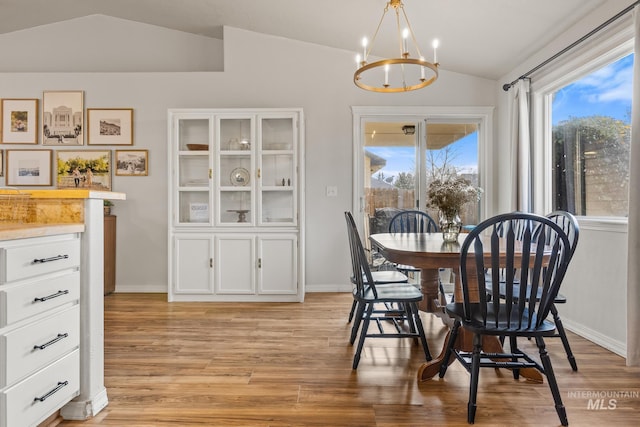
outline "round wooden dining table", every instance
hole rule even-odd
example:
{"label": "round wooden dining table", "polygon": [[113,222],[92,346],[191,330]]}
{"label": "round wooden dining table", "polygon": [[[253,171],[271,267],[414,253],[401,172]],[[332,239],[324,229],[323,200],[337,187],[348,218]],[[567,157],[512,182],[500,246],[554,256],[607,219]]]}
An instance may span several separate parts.
{"label": "round wooden dining table", "polygon": [[[464,241],[467,233],[461,233],[457,242],[445,242],[441,233],[388,233],[372,234],[369,238],[373,247],[388,260],[400,264],[411,265],[421,270],[420,279],[420,285],[424,297],[419,309],[441,317],[444,323],[451,327],[454,321],[446,313],[444,309],[445,302],[443,296],[439,292],[439,268],[452,268],[455,276],[454,287],[454,300],[462,302],[462,287],[458,272],[460,265],[460,242]],[[430,379],[439,372],[449,340],[448,333],[439,356],[422,365],[418,372],[418,381],[424,381]],[[473,347],[472,343],[473,335],[461,327],[454,347],[463,351],[471,351]],[[483,339],[483,350],[488,353],[502,353],[503,349],[498,337],[486,336]],[[542,382],[542,375],[535,368],[520,369],[520,375],[534,382]],[[477,293],[477,275],[469,268],[468,273],[470,294]],[[456,357],[450,357],[449,364],[454,361]]]}

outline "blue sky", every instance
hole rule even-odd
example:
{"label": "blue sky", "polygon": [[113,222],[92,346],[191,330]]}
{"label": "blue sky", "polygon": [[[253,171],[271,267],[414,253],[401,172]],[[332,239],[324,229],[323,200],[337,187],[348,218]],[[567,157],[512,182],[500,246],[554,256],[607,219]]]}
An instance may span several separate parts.
{"label": "blue sky", "polygon": [[553,102],[553,125],[570,117],[579,117],[595,115],[604,115],[614,117],[618,119],[628,121],[631,103],[632,89],[633,53],[605,67],[594,72],[556,92]]}
{"label": "blue sky", "polygon": [[[386,166],[381,170],[385,176],[396,176],[400,172],[412,172],[415,167],[415,151],[413,147],[367,147],[367,151],[377,155],[387,160]],[[471,170],[476,171],[478,162],[477,143],[477,132],[461,139],[450,145],[450,152],[453,157],[453,163],[461,172],[465,173]]]}
{"label": "blue sky", "polygon": [[[572,117],[579,117],[595,115],[605,115],[626,121],[630,120],[630,111],[632,91],[633,53],[603,68],[598,70],[563,88],[555,94],[552,107],[553,111],[552,118],[554,124]],[[415,166],[415,153],[413,147],[367,147],[367,150],[387,160],[386,166],[381,170],[385,176],[396,176],[400,172],[412,172]],[[477,132],[459,140],[450,146],[455,157],[452,163],[462,172],[477,171],[478,158],[477,147]]]}

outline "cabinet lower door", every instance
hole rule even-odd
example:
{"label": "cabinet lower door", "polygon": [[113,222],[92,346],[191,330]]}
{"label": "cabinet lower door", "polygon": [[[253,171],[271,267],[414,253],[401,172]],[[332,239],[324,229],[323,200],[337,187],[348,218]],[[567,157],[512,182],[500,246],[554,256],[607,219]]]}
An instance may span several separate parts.
{"label": "cabinet lower door", "polygon": [[255,238],[251,235],[218,235],[216,238],[216,250],[217,256],[214,264],[214,268],[216,276],[216,294],[255,294]]}
{"label": "cabinet lower door", "polygon": [[212,237],[208,236],[201,237],[187,236],[176,236],[174,240],[175,269],[173,275],[174,285],[174,293],[179,294],[213,294],[214,290],[212,276],[213,255],[212,250]]}
{"label": "cabinet lower door", "polygon": [[298,286],[297,273],[297,235],[282,235],[264,236],[258,237],[258,272],[259,294],[296,294]]}

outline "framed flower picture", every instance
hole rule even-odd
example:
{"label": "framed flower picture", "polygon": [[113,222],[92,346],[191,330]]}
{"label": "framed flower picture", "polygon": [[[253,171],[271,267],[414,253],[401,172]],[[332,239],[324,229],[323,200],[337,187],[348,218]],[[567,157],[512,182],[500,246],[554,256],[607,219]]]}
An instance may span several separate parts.
{"label": "framed flower picture", "polygon": [[148,150],[115,150],[115,176],[148,176]]}
{"label": "framed flower picture", "polygon": [[52,150],[6,150],[6,184],[9,186],[50,186],[52,178]]}
{"label": "framed flower picture", "polygon": [[43,114],[42,119],[43,145],[67,146],[84,145],[84,108],[83,91],[45,91],[43,94]]}
{"label": "framed flower picture", "polygon": [[88,145],[133,145],[133,108],[114,108],[100,109],[94,108],[92,109],[87,109],[87,115]]}
{"label": "framed flower picture", "polygon": [[1,131],[0,136],[0,142],[7,144],[37,144],[39,131],[38,120],[38,99],[2,99],[0,106],[0,127]]}
{"label": "framed flower picture", "polygon": [[96,150],[56,150],[57,158],[56,164],[57,166],[57,187],[62,189],[65,188],[77,188],[104,191],[111,191],[111,150],[100,151]]}

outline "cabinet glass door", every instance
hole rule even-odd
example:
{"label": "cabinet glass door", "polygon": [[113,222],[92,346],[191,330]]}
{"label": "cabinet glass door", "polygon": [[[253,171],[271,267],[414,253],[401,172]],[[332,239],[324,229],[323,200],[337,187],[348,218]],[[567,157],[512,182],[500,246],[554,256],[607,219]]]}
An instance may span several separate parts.
{"label": "cabinet glass door", "polygon": [[296,145],[294,123],[293,117],[280,118],[271,118],[263,117],[260,121],[261,148],[259,157],[261,174],[260,199],[260,208],[261,212],[260,223],[264,225],[269,224],[281,225],[286,224],[294,224],[296,220],[295,207],[296,203],[297,169],[295,163],[295,149]]}
{"label": "cabinet glass door", "polygon": [[201,118],[177,119],[176,126],[178,150],[176,168],[178,207],[177,223],[210,223],[211,201],[210,183],[211,173],[211,161],[209,156],[211,145],[211,122],[207,117]]}
{"label": "cabinet glass door", "polygon": [[253,191],[255,178],[253,156],[254,148],[252,143],[254,139],[252,119],[248,117],[232,117],[228,118],[220,118],[218,123],[219,133],[219,159],[217,180],[219,195],[219,204],[218,223],[226,225],[236,224],[241,225],[253,224],[255,214],[252,208],[254,201]]}

